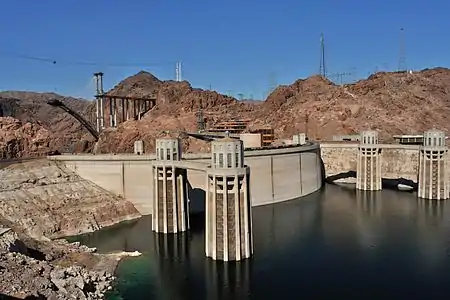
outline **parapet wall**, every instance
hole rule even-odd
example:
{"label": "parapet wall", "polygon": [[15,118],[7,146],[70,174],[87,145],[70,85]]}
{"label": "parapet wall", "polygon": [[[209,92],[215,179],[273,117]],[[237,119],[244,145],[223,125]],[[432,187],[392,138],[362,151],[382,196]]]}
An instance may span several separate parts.
{"label": "parapet wall", "polygon": [[[418,182],[419,150],[419,146],[415,145],[402,145],[380,144],[381,152],[381,174],[382,178],[387,178],[391,179],[402,178],[413,180],[414,182]],[[356,165],[358,144],[322,143],[320,146],[325,169],[326,176],[330,176],[349,171],[356,171]],[[338,182],[343,182],[354,183],[356,178],[339,179]],[[450,165],[447,159],[447,165]]]}
{"label": "parapet wall", "polygon": [[[263,205],[295,199],[317,191],[322,185],[322,177],[320,157],[320,148],[318,144],[294,147],[251,151],[244,151],[244,163],[250,167],[250,174],[251,200],[253,206]],[[150,214],[152,209],[153,187],[152,161],[155,159],[155,155],[140,155],[124,154],[122,155],[71,155],[51,156],[50,159],[63,161],[65,165],[75,171],[82,177],[95,183],[105,189],[130,200],[142,214]],[[193,165],[188,170],[189,196],[191,207],[195,210],[204,201],[206,178],[206,173],[200,170],[201,163],[208,164],[210,160],[210,154],[183,154],[184,159],[181,165],[188,166]]]}

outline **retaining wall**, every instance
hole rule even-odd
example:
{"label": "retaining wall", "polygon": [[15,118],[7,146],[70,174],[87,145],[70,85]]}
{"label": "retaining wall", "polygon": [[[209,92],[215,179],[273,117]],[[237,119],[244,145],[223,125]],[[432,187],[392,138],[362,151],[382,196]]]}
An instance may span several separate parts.
{"label": "retaining wall", "polygon": [[[381,166],[382,177],[385,178],[395,179],[400,177],[412,180],[416,182],[418,181],[418,162],[419,146],[413,145],[402,145],[380,144],[381,152]],[[326,176],[335,175],[343,172],[352,171],[356,171],[357,155],[357,150],[358,144],[326,143],[322,143],[320,146],[325,169]],[[348,178],[346,179],[340,179],[339,182],[348,182],[353,183],[357,181],[353,178]]]}

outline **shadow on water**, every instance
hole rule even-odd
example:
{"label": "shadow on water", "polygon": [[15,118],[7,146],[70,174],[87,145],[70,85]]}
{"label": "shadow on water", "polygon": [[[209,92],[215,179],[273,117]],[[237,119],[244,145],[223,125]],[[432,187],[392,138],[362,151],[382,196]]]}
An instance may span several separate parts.
{"label": "shadow on water", "polygon": [[189,205],[190,213],[196,214],[199,213],[204,213],[206,209],[205,205],[206,201],[206,192],[204,189],[198,188],[193,188],[189,181],[188,182],[188,198],[190,202]]}
{"label": "shadow on water", "polygon": [[[399,185],[402,185],[407,186],[411,188],[409,192],[417,191],[418,187],[418,183],[417,183],[412,180],[406,179],[401,177],[396,179],[388,178],[383,178],[381,179],[382,183],[382,188],[384,189],[399,190]],[[329,184],[335,184],[335,181],[341,179],[350,178],[354,178],[358,177],[356,171],[347,171],[349,172],[344,172],[329,176],[325,178],[325,182]]]}
{"label": "shadow on water", "polygon": [[450,292],[450,256],[450,205],[436,201],[417,200],[415,193],[400,193],[392,191],[368,192],[357,191],[354,187],[327,185],[320,191],[299,200],[253,208],[254,257],[239,263],[227,263],[215,262],[205,257],[204,242],[204,219],[191,220],[191,225],[198,222],[189,233],[174,235],[155,234],[151,230],[151,217],[145,217],[138,221],[95,233],[84,239],[85,243],[100,249],[138,251],[145,253],[141,257],[126,259],[118,267],[117,293],[124,299],[275,299],[279,298],[330,299],[341,297],[355,299],[368,296],[372,299],[438,299]]}

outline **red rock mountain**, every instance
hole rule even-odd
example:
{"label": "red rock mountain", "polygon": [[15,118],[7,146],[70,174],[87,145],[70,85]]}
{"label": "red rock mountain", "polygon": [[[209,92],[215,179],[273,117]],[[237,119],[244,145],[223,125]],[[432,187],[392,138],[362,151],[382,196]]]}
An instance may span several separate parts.
{"label": "red rock mountain", "polygon": [[[63,102],[68,106],[86,116],[91,116],[93,107],[92,102],[86,100],[68,97],[64,97],[53,93],[42,93],[9,91],[4,92],[0,92],[0,158],[12,158],[33,155],[42,155],[51,150],[67,151],[70,147],[74,147],[80,150],[86,149],[90,142],[92,146],[92,139],[87,132],[73,117],[58,109],[47,105],[46,102],[51,99],[57,99]],[[37,141],[35,136],[40,136]]]}
{"label": "red rock mountain", "polygon": [[[436,68],[409,73],[404,72],[378,73],[352,84],[337,85],[319,76],[314,76],[296,81],[290,85],[280,86],[271,93],[265,101],[260,103],[240,102],[233,98],[213,92],[194,88],[187,82],[161,81],[151,74],[143,71],[120,82],[108,94],[147,97],[156,97],[158,104],[139,121],[131,120],[121,124],[116,129],[106,129],[101,135],[98,147],[101,152],[131,152],[135,139],[144,139],[147,151],[153,151],[154,138],[165,135],[164,131],[171,130],[175,135],[179,130],[196,131],[196,112],[201,108],[209,126],[218,121],[247,118],[251,120],[251,127],[267,125],[275,129],[276,138],[289,138],[295,133],[307,131],[311,139],[327,139],[337,134],[351,134],[367,129],[377,129],[386,141],[394,134],[417,134],[434,127],[450,132],[450,69]],[[42,130],[49,131],[48,148],[52,150],[60,149],[72,139],[89,140],[88,134],[72,117],[45,104],[46,100],[57,95],[20,92],[0,93],[0,116],[10,116],[20,121],[20,125],[14,120],[3,118],[2,122],[9,128],[25,127],[28,121],[33,129],[23,130],[23,134],[12,133],[15,129],[8,129],[4,124],[0,138],[0,153],[10,153],[5,156],[22,156],[36,153],[29,149],[44,148],[45,142],[39,142],[39,146],[16,146],[20,145],[32,145],[33,136]],[[57,96],[68,105],[89,118],[92,114],[94,108],[91,102],[82,100]],[[208,144],[190,138],[182,140],[187,151],[208,151]]]}
{"label": "red rock mountain", "polygon": [[[318,139],[330,138],[333,134],[344,134],[355,133],[367,129],[374,129],[380,131],[382,137],[388,139],[395,134],[418,134],[434,126],[448,132],[450,128],[450,69],[436,68],[410,73],[403,72],[387,73],[377,73],[365,80],[361,80],[355,83],[340,86],[316,76],[303,80],[299,80],[289,86],[278,87],[266,100],[263,110],[269,106],[276,113],[266,114],[266,122],[272,124],[279,136],[288,136],[297,131],[304,131],[305,117],[308,116],[308,132],[311,137]],[[259,115],[264,117],[264,111]]]}

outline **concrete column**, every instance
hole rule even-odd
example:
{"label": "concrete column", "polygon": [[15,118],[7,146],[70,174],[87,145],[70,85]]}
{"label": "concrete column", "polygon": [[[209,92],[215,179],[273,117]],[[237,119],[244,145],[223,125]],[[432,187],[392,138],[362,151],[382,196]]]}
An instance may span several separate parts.
{"label": "concrete column", "polygon": [[113,127],[113,109],[112,98],[108,98],[109,100],[109,123],[110,127]]}
{"label": "concrete column", "polygon": [[231,261],[237,261],[251,257],[253,250],[253,243],[251,209],[251,199],[249,191],[249,179],[250,175],[249,168],[243,164],[243,144],[241,140],[235,140],[228,138],[212,142],[211,148],[212,154],[212,158],[211,167],[207,168],[206,219],[206,229],[205,250],[206,256],[214,260]]}
{"label": "concrete column", "polygon": [[116,102],[117,100],[114,96],[111,100],[113,101],[113,127],[117,127],[117,102]]}
{"label": "concrete column", "polygon": [[360,142],[358,149],[357,166],[357,175],[356,188],[360,190],[376,191],[382,189],[381,165],[381,149],[378,144],[378,133],[375,131],[365,131],[361,133]]}
{"label": "concrete column", "polygon": [[156,139],[156,160],[153,164],[154,196],[154,204],[153,202],[154,212],[152,215],[152,230],[156,232],[165,233],[175,233],[187,231],[189,228],[187,189],[187,174],[186,170],[176,166],[176,162],[181,160],[181,147],[179,139]]}
{"label": "concrete column", "polygon": [[99,97],[96,97],[96,126],[97,132],[100,132],[101,127],[99,126],[101,125],[100,122],[100,108],[99,101],[100,101]]}
{"label": "concrete column", "polygon": [[446,168],[446,158],[448,154],[448,149],[445,143],[445,133],[441,131],[433,129],[425,132],[423,139],[423,144],[420,148],[419,155],[419,174],[418,197],[425,199],[444,200],[449,199],[449,184],[447,174],[448,170]]}
{"label": "concrete column", "polygon": [[125,99],[123,98],[121,98],[122,114],[122,122],[125,122],[126,118],[125,102]]}
{"label": "concrete column", "polygon": [[100,123],[101,129],[104,129],[105,125],[104,127],[104,107],[103,94],[100,98]]}

